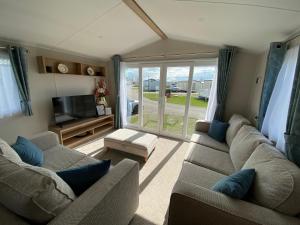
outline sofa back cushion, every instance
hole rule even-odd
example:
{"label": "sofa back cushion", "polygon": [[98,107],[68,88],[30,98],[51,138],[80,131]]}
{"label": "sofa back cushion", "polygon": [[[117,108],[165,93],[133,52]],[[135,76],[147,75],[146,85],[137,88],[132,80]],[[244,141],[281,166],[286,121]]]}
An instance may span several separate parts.
{"label": "sofa back cushion", "polygon": [[234,138],[230,147],[230,156],[233,164],[235,168],[235,170],[240,170],[244,164],[248,159],[252,153],[253,153],[257,146],[263,143],[267,143],[270,144],[272,143],[255,128],[251,126],[245,125],[238,131],[238,132]]}
{"label": "sofa back cushion", "polygon": [[274,147],[267,144],[261,144],[254,152],[246,162],[243,168],[254,168],[256,172],[256,176],[250,193],[250,200],[262,206],[273,209],[282,213],[294,216],[300,213],[300,168],[288,160],[278,151]]}
{"label": "sofa back cushion", "polygon": [[6,158],[18,163],[22,162],[22,160],[19,156],[14,149],[12,149],[10,145],[7,144],[4,140],[0,139],[0,154],[6,157]]}
{"label": "sofa back cushion", "polygon": [[7,145],[5,145],[2,140],[1,144],[0,159],[0,203],[13,212],[35,223],[46,223],[52,219],[68,206],[75,198],[75,196],[71,188],[59,177],[53,172],[47,169],[30,165],[22,162],[18,157],[12,157],[13,153],[7,154],[10,151],[15,151],[12,149],[8,150]]}
{"label": "sofa back cushion", "polygon": [[251,124],[249,120],[248,120],[242,116],[234,113],[228,122],[229,124],[229,126],[226,133],[226,141],[229,146],[230,146],[233,140],[233,139],[238,132],[240,128],[244,125],[249,125]]}

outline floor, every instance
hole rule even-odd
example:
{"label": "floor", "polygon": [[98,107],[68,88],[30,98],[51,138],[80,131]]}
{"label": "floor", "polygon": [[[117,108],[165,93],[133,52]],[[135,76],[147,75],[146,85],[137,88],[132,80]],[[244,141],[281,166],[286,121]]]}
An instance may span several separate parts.
{"label": "floor", "polygon": [[79,151],[99,159],[111,159],[113,166],[125,158],[129,158],[138,161],[140,164],[140,200],[139,207],[136,213],[136,215],[131,222],[130,225],[164,225],[166,222],[165,218],[167,213],[171,191],[178,176],[180,171],[183,159],[188,147],[189,143],[169,138],[160,137],[155,151],[151,155],[145,164],[141,158],[128,154],[113,150],[108,152],[102,152],[103,144],[103,137],[75,149]]}

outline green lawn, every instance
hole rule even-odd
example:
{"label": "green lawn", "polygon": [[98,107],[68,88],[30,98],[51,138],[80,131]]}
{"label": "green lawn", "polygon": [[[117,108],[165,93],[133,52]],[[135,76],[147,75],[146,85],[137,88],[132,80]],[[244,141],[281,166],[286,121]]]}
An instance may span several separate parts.
{"label": "green lawn", "polygon": [[[176,95],[172,94],[170,98],[167,98],[167,102],[173,104],[185,105],[186,103],[186,96],[182,95]],[[191,101],[190,102],[191,106],[194,106],[203,108],[207,108],[208,102],[202,101],[204,100],[198,100],[197,97],[192,95],[191,97]],[[158,93],[148,92],[144,92],[143,95],[144,97],[154,101],[158,101],[159,97],[159,95]]]}
{"label": "green lawn", "polygon": [[[182,116],[170,115],[164,115],[164,131],[167,131],[174,134],[181,135],[182,130],[183,126],[183,118]],[[157,130],[158,122],[158,120],[157,115],[149,114],[145,114],[143,120],[144,118],[144,127],[153,130]],[[193,131],[194,131],[195,123],[197,120],[197,118],[188,118],[188,128],[187,132],[189,136],[192,135]],[[134,115],[130,117],[129,116],[128,120],[130,124],[134,125],[138,125],[138,115]]]}

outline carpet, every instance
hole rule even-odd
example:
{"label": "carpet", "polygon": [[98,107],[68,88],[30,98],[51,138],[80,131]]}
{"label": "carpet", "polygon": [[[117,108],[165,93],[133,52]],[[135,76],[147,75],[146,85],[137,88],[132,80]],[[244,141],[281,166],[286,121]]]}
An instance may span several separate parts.
{"label": "carpet", "polygon": [[125,153],[113,150],[106,152],[101,151],[103,147],[103,140],[102,138],[95,140],[75,149],[99,159],[111,159],[114,166],[123,159],[127,158],[138,161],[140,165],[140,176],[139,180],[140,184],[140,200],[138,209],[135,216],[129,225],[163,225],[167,222],[166,218],[171,192],[179,174],[185,154],[188,148],[188,143],[183,141],[163,137],[159,137],[156,149],[150,156],[147,162],[145,163],[142,158]]}

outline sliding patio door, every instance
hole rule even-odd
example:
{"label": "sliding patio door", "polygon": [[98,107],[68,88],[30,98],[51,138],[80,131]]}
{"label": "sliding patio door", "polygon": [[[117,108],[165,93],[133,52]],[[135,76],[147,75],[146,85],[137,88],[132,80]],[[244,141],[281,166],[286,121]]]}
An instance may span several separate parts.
{"label": "sliding patio door", "polygon": [[209,99],[209,95],[211,88],[212,80],[216,78],[216,60],[201,62],[181,62],[154,64],[138,64],[128,65],[125,71],[127,100],[127,121],[128,127],[139,129],[169,136],[185,138],[192,134],[196,120],[205,118],[205,114]]}

